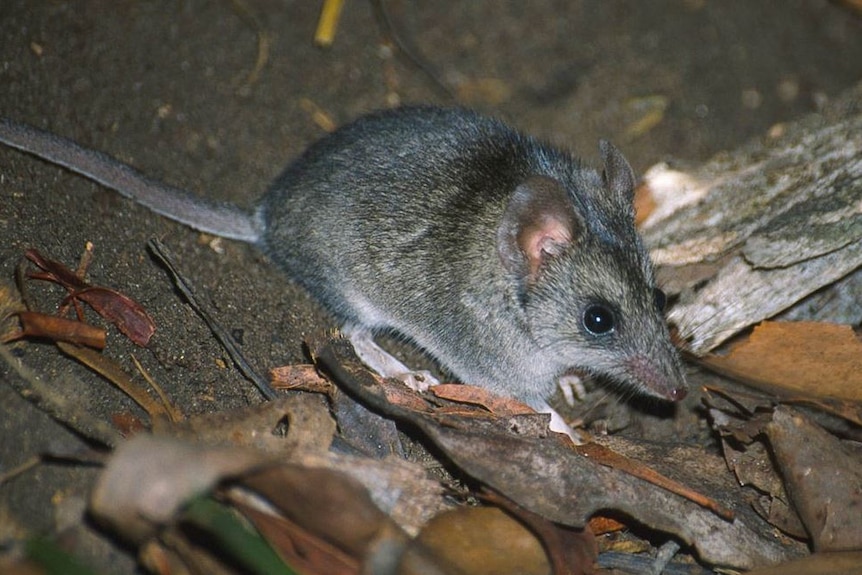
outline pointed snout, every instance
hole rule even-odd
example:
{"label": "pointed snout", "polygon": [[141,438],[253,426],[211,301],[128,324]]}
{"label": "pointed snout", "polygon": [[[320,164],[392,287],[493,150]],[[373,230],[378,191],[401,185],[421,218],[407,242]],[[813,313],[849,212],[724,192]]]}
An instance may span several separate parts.
{"label": "pointed snout", "polygon": [[624,361],[623,365],[629,380],[645,393],[657,397],[674,402],[680,401],[687,396],[688,388],[678,358],[674,356],[667,358],[651,358],[644,355],[636,355]]}

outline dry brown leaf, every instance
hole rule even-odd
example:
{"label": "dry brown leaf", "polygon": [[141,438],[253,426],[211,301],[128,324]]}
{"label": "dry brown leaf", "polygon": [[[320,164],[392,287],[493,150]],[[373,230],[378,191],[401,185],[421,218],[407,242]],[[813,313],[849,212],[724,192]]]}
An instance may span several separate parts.
{"label": "dry brown leaf", "polygon": [[439,515],[432,519],[416,539],[435,555],[464,572],[476,575],[505,575],[509,574],[542,575],[549,573],[550,565],[540,542],[532,532],[500,509],[489,507],[462,507]]}
{"label": "dry brown leaf", "polygon": [[577,529],[563,526],[547,520],[541,516],[525,510],[512,501],[492,491],[484,491],[483,498],[499,507],[532,531],[541,541],[550,563],[552,573],[564,573],[572,575],[592,575],[595,571],[595,566],[598,555],[598,543],[589,526]]}
{"label": "dry brown leaf", "polygon": [[641,184],[636,188],[633,202],[635,210],[635,222],[638,227],[646,221],[655,210],[658,204],[656,199],[653,195],[649,186],[645,184]]}
{"label": "dry brown leaf", "polygon": [[712,511],[721,517],[729,521],[734,519],[734,512],[720,504],[716,501],[669,478],[660,474],[653,469],[597,443],[586,443],[572,448],[577,452],[600,464],[617,469],[635,477],[642,479],[682,497]]}
{"label": "dry brown leaf", "polygon": [[95,286],[71,293],[70,298],[79,299],[86,302],[100,315],[114,324],[125,335],[136,344],[142,347],[146,347],[155,331],[155,323],[143,307],[131,298],[117,291],[107,288]]}
{"label": "dry brown leaf", "polygon": [[252,522],[261,534],[283,558],[288,558],[287,563],[304,573],[324,573],[328,575],[354,575],[360,573],[360,566],[357,560],[328,542],[314,536],[288,518],[264,512],[252,505],[234,502],[234,506],[247,518]]}
{"label": "dry brown leaf", "polygon": [[[324,552],[331,547],[337,549],[340,563],[349,563],[346,558],[351,558],[357,563],[373,564],[375,554],[396,558],[408,540],[408,536],[377,507],[359,482],[335,470],[283,464],[254,470],[242,476],[239,481],[244,488],[250,489],[267,500],[279,514],[305,532],[304,540],[314,539],[316,551]],[[281,532],[285,546],[277,548],[283,556],[309,559],[302,549],[298,553],[290,546],[298,544],[298,539],[288,539],[286,532]],[[315,570],[319,574],[325,571]]]}
{"label": "dry brown leaf", "polygon": [[704,398],[714,428],[720,435],[721,448],[727,468],[733,472],[739,485],[751,496],[751,508],[770,524],[799,540],[807,540],[807,534],[795,511],[790,505],[781,475],[775,466],[772,454],[764,439],[764,429],[772,420],[773,401],[744,394],[738,398],[719,390],[712,390]]}
{"label": "dry brown leaf", "polygon": [[819,553],[806,557],[777,565],[748,571],[746,575],[862,575],[862,552],[848,552],[844,553]]}
{"label": "dry brown leaf", "polygon": [[[136,344],[145,347],[156,330],[152,319],[143,307],[133,299],[117,291],[99,286],[93,286],[81,279],[83,272],[79,274],[71,270],[62,263],[45,258],[36,249],[30,249],[25,252],[25,257],[42,270],[42,272],[31,272],[27,277],[56,283],[65,288],[69,293],[61,308],[71,303],[77,307],[78,300],[87,302],[96,312],[107,320],[115,324],[118,329]],[[82,261],[82,265],[90,260],[86,256]]]}
{"label": "dry brown leaf", "polygon": [[274,389],[283,390],[291,390],[295,389],[300,390],[321,393],[330,393],[333,389],[332,384],[318,373],[314,365],[310,364],[299,364],[297,365],[289,365],[276,367],[270,370],[270,381]]}
{"label": "dry brown leaf", "polygon": [[503,417],[518,415],[534,414],[535,410],[523,403],[512,398],[503,397],[495,394],[485,389],[463,384],[440,384],[429,389],[436,397],[460,403],[482,406],[493,414]]}
{"label": "dry brown leaf", "polygon": [[862,400],[862,344],[850,326],[812,322],[765,322],[756,327],[747,341],[735,345],[727,356],[710,355],[701,361],[710,368],[756,387],[788,395],[802,394],[808,396],[837,398],[857,401]]}
{"label": "dry brown leaf", "polygon": [[794,508],[788,501],[764,495],[752,503],[753,508],[771,525],[776,527],[785,533],[801,541],[806,540],[808,535]]}
{"label": "dry brown leaf", "polygon": [[168,410],[160,403],[152,398],[147,390],[133,381],[117,362],[89,348],[60,341],[54,342],[62,352],[72,357],[109,381],[125,393],[147,412],[151,419],[155,420],[160,417],[168,415]]}
{"label": "dry brown leaf", "polygon": [[785,407],[775,409],[772,422],[766,426],[767,435],[790,498],[811,538],[814,549],[818,551],[854,551],[862,548],[862,461],[857,450],[852,449],[798,412]]}
{"label": "dry brown leaf", "polygon": [[381,378],[375,374],[371,374],[384,393],[387,401],[391,403],[413,411],[426,412],[431,412],[431,407],[425,399],[402,383],[397,381]]}
{"label": "dry brown leaf", "polygon": [[589,522],[589,526],[592,532],[597,535],[602,535],[625,530],[628,526],[617,520],[599,515],[591,518]]}

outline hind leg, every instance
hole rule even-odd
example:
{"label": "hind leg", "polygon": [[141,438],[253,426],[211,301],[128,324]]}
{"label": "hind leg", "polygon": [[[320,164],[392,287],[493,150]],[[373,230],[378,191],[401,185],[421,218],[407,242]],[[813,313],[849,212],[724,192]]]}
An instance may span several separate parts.
{"label": "hind leg", "polygon": [[354,326],[345,326],[342,331],[350,340],[358,357],[362,360],[364,364],[383,377],[397,379],[415,391],[425,391],[431,386],[436,385],[440,382],[428,371],[416,371],[410,369],[376,343],[370,330]]}

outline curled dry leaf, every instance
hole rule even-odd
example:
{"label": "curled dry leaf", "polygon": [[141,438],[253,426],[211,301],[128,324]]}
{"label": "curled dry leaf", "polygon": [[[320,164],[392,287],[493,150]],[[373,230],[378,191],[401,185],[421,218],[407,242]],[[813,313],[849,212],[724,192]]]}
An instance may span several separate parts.
{"label": "curled dry leaf", "polygon": [[343,551],[337,546],[324,539],[319,538],[288,518],[261,510],[259,506],[236,499],[232,503],[244,517],[248,519],[269,543],[275,549],[284,557],[287,563],[299,573],[335,575],[354,575],[358,573],[361,566],[358,559]]}
{"label": "curled dry leaf", "polygon": [[18,314],[22,327],[19,337],[45,338],[54,341],[61,341],[81,345],[100,350],[104,349],[107,335],[105,329],[82,322],[45,314],[39,312],[23,311]]}
{"label": "curled dry leaf", "polygon": [[810,536],[816,551],[848,551],[862,549],[862,458],[857,450],[851,450],[843,445],[841,441],[810,421],[800,413],[784,406],[775,410],[772,422],[766,426],[766,432],[788,492]]}
{"label": "curled dry leaf", "polygon": [[98,314],[117,326],[117,328],[135,343],[143,347],[147,345],[155,330],[155,324],[142,306],[127,296],[112,289],[90,285],[61,263],[45,258],[36,249],[28,249],[24,255],[44,272],[29,273],[30,278],[54,282],[65,288],[69,293],[62,305],[83,301],[90,305]]}
{"label": "curled dry leaf", "polygon": [[263,497],[289,520],[300,525],[310,534],[334,546],[360,562],[374,559],[368,555],[376,552],[398,554],[408,540],[408,536],[376,506],[360,483],[334,470],[285,464],[251,471],[239,478],[239,484]]}
{"label": "curled dry leaf", "polygon": [[728,469],[732,471],[742,489],[742,495],[752,500],[752,508],[769,524],[800,541],[804,541],[809,537],[790,501],[781,475],[775,465],[775,458],[765,436],[765,426],[772,421],[775,401],[747,393],[734,396],[725,391],[714,391],[704,397],[713,428],[719,433],[723,455]]}

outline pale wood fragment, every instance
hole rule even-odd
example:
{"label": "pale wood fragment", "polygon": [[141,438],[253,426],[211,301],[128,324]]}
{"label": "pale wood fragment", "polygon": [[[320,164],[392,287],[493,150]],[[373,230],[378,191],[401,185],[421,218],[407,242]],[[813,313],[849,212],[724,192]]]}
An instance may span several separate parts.
{"label": "pale wood fragment", "polygon": [[680,297],[668,316],[691,352],[699,355],[708,352],[739,331],[791,308],[819,289],[855,290],[858,306],[844,306],[841,316],[815,317],[809,319],[850,323],[862,322],[862,272],[853,273],[862,266],[862,82],[818,113],[793,123],[774,127],[769,134],[729,153],[722,153],[697,169],[681,171],[658,165],[645,174],[646,186],[658,189],[656,211],[645,220],[642,231],[667,291]]}

